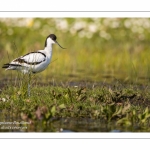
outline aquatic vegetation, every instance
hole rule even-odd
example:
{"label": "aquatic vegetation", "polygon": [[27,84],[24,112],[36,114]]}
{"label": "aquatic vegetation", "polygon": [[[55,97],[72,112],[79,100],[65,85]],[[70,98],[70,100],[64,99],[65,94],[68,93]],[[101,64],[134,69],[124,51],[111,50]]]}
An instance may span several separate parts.
{"label": "aquatic vegetation", "polygon": [[[19,121],[23,121],[31,124],[23,125],[28,128],[23,131],[57,131],[58,129],[53,126],[58,120],[71,118],[86,119],[98,120],[109,126],[109,128],[112,127],[119,129],[123,131],[136,131],[137,127],[141,131],[148,131],[149,129],[150,113],[148,105],[145,109],[145,103],[149,104],[149,100],[150,96],[149,89],[140,90],[133,86],[125,87],[124,85],[120,85],[116,83],[115,87],[110,87],[98,86],[94,87],[91,84],[91,87],[79,86],[71,86],[67,85],[63,86],[52,86],[52,85],[40,87],[36,84],[32,90],[32,94],[30,98],[22,92],[21,93],[22,87],[11,87],[4,90],[1,94],[0,101],[1,117],[1,121],[6,122],[15,120],[19,122]],[[12,131],[10,130],[0,130],[3,131]],[[139,101],[139,104],[137,101],[135,104],[135,100]]]}

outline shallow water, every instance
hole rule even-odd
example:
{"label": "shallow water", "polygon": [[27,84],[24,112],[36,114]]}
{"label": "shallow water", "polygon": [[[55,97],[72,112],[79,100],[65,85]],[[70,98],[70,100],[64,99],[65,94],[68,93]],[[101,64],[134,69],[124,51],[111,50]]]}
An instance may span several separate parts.
{"label": "shallow water", "polygon": [[[80,119],[76,118],[70,118],[66,119],[57,119],[54,121],[50,122],[45,126],[43,128],[43,125],[41,121],[40,121],[33,126],[29,123],[27,126],[27,124],[23,126],[22,125],[18,126],[12,125],[1,125],[0,128],[0,132],[48,132],[58,132],[62,133],[77,132],[97,132],[95,133],[104,132],[116,132],[114,133],[123,132],[146,132],[146,129],[142,129],[141,127],[130,127],[116,126],[114,122],[110,124],[97,119],[98,120],[94,120],[85,118]],[[10,122],[11,124],[11,121],[7,121]],[[24,122],[27,123],[29,122]]]}
{"label": "shallow water", "polygon": [[145,132],[146,130],[146,129],[139,127],[128,127],[118,126],[117,127],[116,122],[107,123],[98,119],[95,120],[87,118],[79,118],[81,119],[75,118],[70,118],[66,119],[61,119],[54,122],[53,121],[53,126],[55,126],[56,132],[97,132],[116,132],[114,133],[121,132]]}

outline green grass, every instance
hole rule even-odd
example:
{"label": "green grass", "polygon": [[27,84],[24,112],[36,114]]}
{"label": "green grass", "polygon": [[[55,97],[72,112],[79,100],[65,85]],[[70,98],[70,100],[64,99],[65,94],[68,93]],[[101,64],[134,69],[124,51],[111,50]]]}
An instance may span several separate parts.
{"label": "green grass", "polygon": [[[85,79],[95,81],[100,81],[107,80],[107,77],[114,78],[119,80],[139,82],[147,82],[147,79],[149,79],[149,60],[150,52],[149,47],[150,35],[148,26],[149,22],[149,18],[49,18],[45,19],[39,18],[34,18],[27,23],[21,23],[25,19],[21,18],[15,21],[13,19],[9,21],[4,22],[0,20],[0,27],[2,31],[2,35],[0,46],[1,57],[0,62],[2,64],[12,60],[17,57],[26,53],[39,49],[43,49],[46,36],[47,36],[51,33],[56,33],[58,42],[62,45],[68,49],[62,50],[56,44],[54,47],[52,61],[50,65],[41,75],[50,81],[52,77],[58,81],[58,79],[66,81],[67,79],[71,80],[73,76],[77,80],[81,80]],[[0,68],[1,75],[0,77],[9,75]],[[107,39],[104,35],[109,34],[110,38]],[[94,31],[89,28],[97,26]],[[91,36],[89,37],[85,34],[89,34],[90,32]],[[21,24],[20,27],[16,25]],[[140,79],[146,79],[146,81],[142,80]],[[84,27],[82,30],[82,26]],[[81,36],[83,33],[83,37]]]}

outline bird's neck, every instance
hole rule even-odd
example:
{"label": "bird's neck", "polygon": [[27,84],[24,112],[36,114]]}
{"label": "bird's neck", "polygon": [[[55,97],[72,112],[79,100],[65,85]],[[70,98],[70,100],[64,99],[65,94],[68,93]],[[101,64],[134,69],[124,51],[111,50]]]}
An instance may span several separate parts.
{"label": "bird's neck", "polygon": [[50,52],[52,51],[52,45],[49,45],[45,47],[44,50]]}
{"label": "bird's neck", "polygon": [[46,47],[45,46],[44,50],[48,57],[51,57],[52,53],[52,45],[50,45]]}

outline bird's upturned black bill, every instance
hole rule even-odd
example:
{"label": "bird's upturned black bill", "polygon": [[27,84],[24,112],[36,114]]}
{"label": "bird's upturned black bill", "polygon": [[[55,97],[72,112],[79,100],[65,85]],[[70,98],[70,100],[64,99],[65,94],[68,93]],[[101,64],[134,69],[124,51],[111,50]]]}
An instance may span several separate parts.
{"label": "bird's upturned black bill", "polygon": [[67,48],[63,48],[55,39],[55,43],[59,45],[62,49],[66,49]]}

